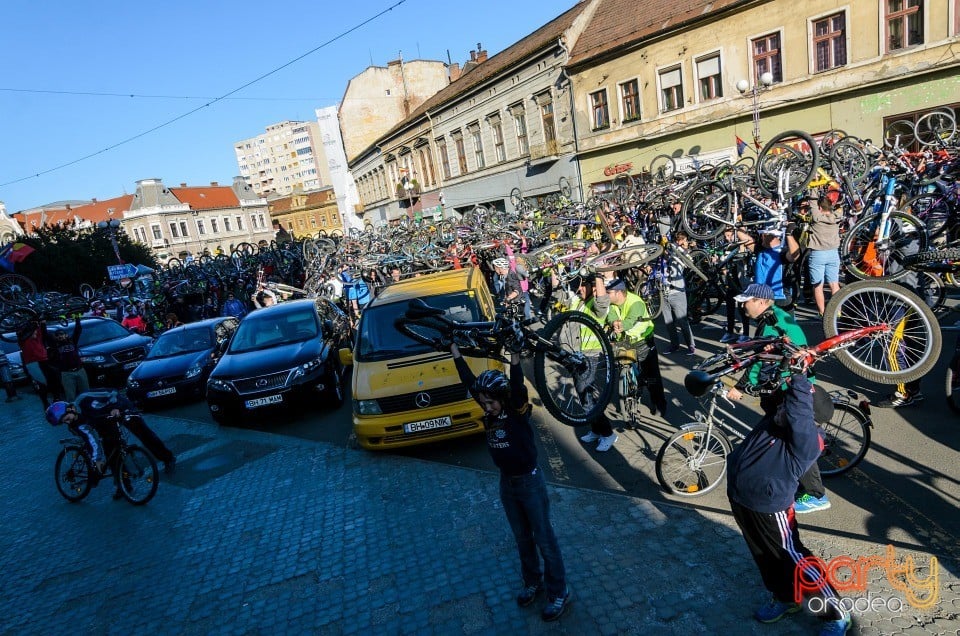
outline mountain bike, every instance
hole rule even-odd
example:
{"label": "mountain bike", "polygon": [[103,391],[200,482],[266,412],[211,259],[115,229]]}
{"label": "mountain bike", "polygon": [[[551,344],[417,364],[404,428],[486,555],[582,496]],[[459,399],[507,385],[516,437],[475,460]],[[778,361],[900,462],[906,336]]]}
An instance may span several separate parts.
{"label": "mountain bike", "polygon": [[111,477],[124,498],[133,505],[143,505],[150,501],[157,492],[159,481],[158,466],[152,456],[140,446],[128,443],[122,421],[140,415],[126,414],[110,420],[116,427],[117,441],[115,447],[106,460],[107,471],[101,474],[87,452],[84,441],[77,437],[61,439],[60,443],[63,447],[57,457],[55,464],[55,477],[57,489],[64,498],[71,502],[77,502],[85,498],[93,488],[104,478]]}
{"label": "mountain bike", "polygon": [[[616,373],[613,348],[603,327],[587,314],[576,311],[565,311],[554,316],[540,329],[531,328],[536,319],[522,318],[522,304],[510,304],[491,321],[460,321],[449,318],[444,310],[429,306],[421,299],[410,300],[405,314],[397,319],[394,326],[401,333],[438,351],[448,350],[451,342],[456,342],[463,356],[487,358],[508,362],[503,350],[533,358],[534,384],[547,410],[559,421],[572,427],[590,423],[606,408],[614,389]],[[596,348],[585,350],[580,346],[584,341],[592,342]]]}

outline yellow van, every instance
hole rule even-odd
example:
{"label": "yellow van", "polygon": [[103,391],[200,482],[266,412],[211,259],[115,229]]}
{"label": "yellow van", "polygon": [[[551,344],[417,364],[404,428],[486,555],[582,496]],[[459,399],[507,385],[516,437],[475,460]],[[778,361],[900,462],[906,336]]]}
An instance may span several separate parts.
{"label": "yellow van", "polygon": [[[388,286],[363,310],[352,354],[347,349],[340,352],[345,364],[352,363],[353,427],[360,446],[370,450],[404,447],[483,432],[482,418],[483,412],[460,381],[451,355],[447,352],[438,352],[401,334],[394,326],[395,319],[404,313],[410,300],[420,298],[430,305],[444,309],[450,318],[463,321],[493,320],[495,311],[492,297],[481,270],[470,267],[411,278]],[[504,369],[500,362],[477,358],[465,358],[476,375],[487,369]]]}

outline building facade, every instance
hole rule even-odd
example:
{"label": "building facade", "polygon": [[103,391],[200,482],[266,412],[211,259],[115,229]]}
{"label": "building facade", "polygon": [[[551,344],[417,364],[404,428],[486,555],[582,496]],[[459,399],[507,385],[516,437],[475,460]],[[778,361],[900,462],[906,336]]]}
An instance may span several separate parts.
{"label": "building facade", "polygon": [[212,254],[220,251],[229,254],[236,245],[246,242],[256,245],[261,240],[272,241],[275,235],[266,199],[258,196],[242,177],[236,176],[231,186],[221,186],[216,181],[207,186],[188,186],[184,182],[177,187],[167,188],[160,179],[154,178],[137,181],[137,188],[122,219],[122,227],[133,239],[152,248],[162,263],[171,257],[184,258],[189,254],[198,255],[208,251]]}
{"label": "building facade", "polygon": [[346,157],[350,161],[372,144],[383,134],[405,119],[424,102],[450,83],[446,64],[440,61],[420,60],[405,61],[401,58],[388,63],[386,67],[370,66],[349,81],[338,109],[339,120]]}
{"label": "building facade", "polygon": [[568,50],[596,7],[596,0],[579,4],[525,38],[489,59],[482,49],[473,53],[461,76],[422,105],[413,114],[378,139],[350,163],[362,202],[364,222],[375,226],[394,222],[404,216],[457,216],[480,204],[498,209],[508,209],[511,191],[517,187],[526,199],[559,192],[561,177],[578,187],[572,87],[564,71]]}
{"label": "building facade", "polygon": [[6,208],[3,202],[0,202],[0,245],[5,245],[24,234],[23,229],[17,221],[7,215]]}
{"label": "building facade", "polygon": [[295,238],[314,237],[320,234],[344,233],[335,192],[331,186],[319,191],[296,193],[283,197],[273,198],[268,201],[268,206],[272,220],[278,223]]}
{"label": "building facade", "polygon": [[[932,108],[960,105],[960,59],[954,53],[960,31],[960,3],[956,0],[808,0],[799,3],[788,0],[716,0],[706,6],[700,1],[676,0],[668,4],[603,0],[572,50],[568,70],[574,86],[580,165],[585,185],[603,191],[616,173],[640,174],[657,154],[673,155],[680,168],[727,158],[737,160],[736,137],[748,142],[747,154],[754,153],[754,105],[759,113],[758,145],[783,131],[799,129],[815,135],[838,129],[862,138],[882,139],[885,125],[898,119],[913,119]],[[760,80],[766,72],[771,83],[768,87]]]}
{"label": "building facade", "polygon": [[337,206],[340,216],[340,224],[347,229],[351,228],[362,229],[363,225],[361,220],[357,213],[357,206],[359,202],[356,185],[348,168],[338,116],[338,109],[334,106],[323,108],[319,108],[315,111],[317,118],[325,154],[327,159],[331,182],[335,193]]}
{"label": "building facade", "polygon": [[234,149],[241,175],[259,196],[282,195],[291,194],[296,188],[302,191],[315,190],[330,185],[330,176],[319,127],[317,122],[284,121],[267,127],[265,133],[236,143]]}

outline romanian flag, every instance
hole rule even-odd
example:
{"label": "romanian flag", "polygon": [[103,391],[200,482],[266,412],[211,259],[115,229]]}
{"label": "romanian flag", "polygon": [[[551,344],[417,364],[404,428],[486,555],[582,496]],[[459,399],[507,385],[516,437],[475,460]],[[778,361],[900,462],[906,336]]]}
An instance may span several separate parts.
{"label": "romanian flag", "polygon": [[10,243],[0,249],[0,267],[9,271],[13,271],[13,265],[23,261],[32,253],[37,250],[27,244],[26,243]]}
{"label": "romanian flag", "polygon": [[742,157],[744,153],[748,146],[749,145],[738,136],[736,136],[736,146],[738,157]]}

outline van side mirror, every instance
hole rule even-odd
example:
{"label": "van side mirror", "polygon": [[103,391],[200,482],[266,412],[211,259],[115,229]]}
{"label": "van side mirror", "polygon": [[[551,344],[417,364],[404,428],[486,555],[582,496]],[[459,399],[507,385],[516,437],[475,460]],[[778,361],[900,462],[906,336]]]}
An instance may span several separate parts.
{"label": "van side mirror", "polygon": [[348,348],[342,348],[338,351],[340,363],[344,367],[351,366],[353,362],[352,350]]}

